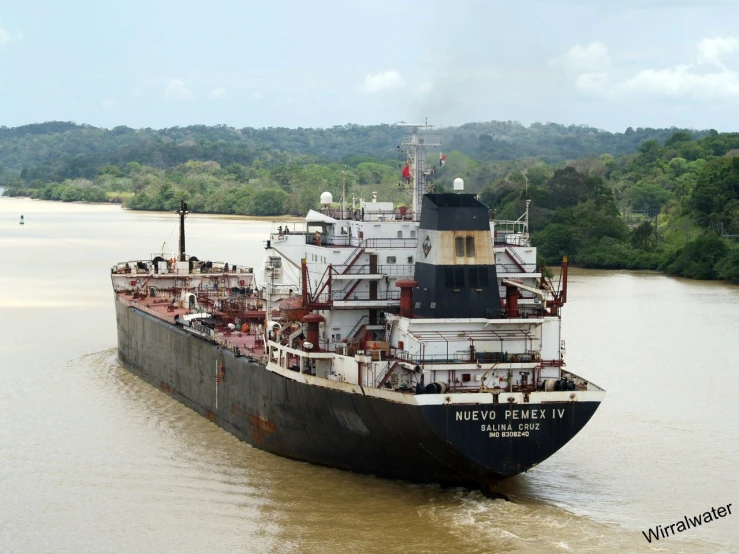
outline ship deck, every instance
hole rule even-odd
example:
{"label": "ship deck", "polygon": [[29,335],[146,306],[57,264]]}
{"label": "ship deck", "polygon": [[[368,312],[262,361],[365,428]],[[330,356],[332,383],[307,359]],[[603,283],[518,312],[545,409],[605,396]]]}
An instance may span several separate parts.
{"label": "ship deck", "polygon": [[[118,292],[117,301],[134,308],[173,325],[177,324],[176,320],[192,313],[190,309],[173,305],[172,300],[168,298],[147,297],[142,299],[134,297],[132,293]],[[250,325],[248,333],[240,330],[230,330],[226,325],[216,325],[214,336],[215,342],[231,350],[237,349],[242,354],[257,357],[263,356],[266,352],[263,344],[259,339],[257,332],[256,325]],[[259,318],[264,319],[264,311],[255,311],[246,313],[253,320]],[[217,317],[226,315],[216,311],[213,315]]]}

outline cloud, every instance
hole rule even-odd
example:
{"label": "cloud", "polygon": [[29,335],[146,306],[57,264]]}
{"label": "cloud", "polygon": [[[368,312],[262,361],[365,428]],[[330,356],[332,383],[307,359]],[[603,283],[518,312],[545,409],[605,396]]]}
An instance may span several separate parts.
{"label": "cloud", "polygon": [[258,101],[263,99],[265,95],[261,92],[257,91],[258,92],[254,92],[251,97],[253,99]]}
{"label": "cloud", "polygon": [[181,101],[189,101],[194,99],[193,93],[188,89],[183,81],[179,79],[172,79],[166,89],[164,95],[166,100]]}
{"label": "cloud", "polygon": [[550,59],[548,63],[550,67],[562,68],[573,73],[593,73],[606,71],[610,63],[610,58],[607,46],[603,43],[599,41],[594,41],[584,46],[578,43],[571,48],[563,55]]}
{"label": "cloud", "polygon": [[607,69],[610,63],[607,46],[597,41],[586,46],[575,45],[564,55],[549,61],[550,66],[563,67],[570,71],[578,73],[574,83],[576,89],[586,95],[597,95],[615,99],[633,97],[665,97],[702,100],[739,99],[739,72],[726,66],[725,59],[729,55],[739,51],[739,40],[735,37],[716,37],[703,39],[696,43],[696,58],[694,63],[683,63],[673,67],[644,69],[619,80]]}
{"label": "cloud", "polygon": [[211,91],[209,96],[211,100],[225,99],[230,97],[227,90],[223,88],[216,88]]}
{"label": "cloud", "polygon": [[718,37],[714,38],[705,38],[697,43],[698,54],[697,58],[698,64],[705,63],[717,66],[723,68],[724,64],[722,63],[721,58],[738,50],[739,50],[739,40],[734,37]]}
{"label": "cloud", "polygon": [[22,32],[18,30],[12,31],[12,32],[0,26],[0,46],[3,46],[13,41],[23,40],[24,36]]}
{"label": "cloud", "polygon": [[138,87],[136,87],[130,91],[130,96],[136,98],[141,98],[145,96],[145,92],[142,88]]}
{"label": "cloud", "polygon": [[733,98],[739,100],[739,75],[736,71],[725,69],[717,72],[701,73],[694,71],[695,66],[688,64],[660,70],[649,69],[641,71],[634,76],[616,84],[611,89],[610,94],[617,97],[640,95],[700,99],[704,100]]}
{"label": "cloud", "polygon": [[405,81],[399,72],[394,70],[374,74],[370,74],[366,75],[364,82],[361,88],[362,92],[369,94],[373,94],[393,90],[400,89],[405,86]]}
{"label": "cloud", "polygon": [[734,37],[703,38],[696,44],[697,54],[695,63],[678,65],[671,68],[642,70],[633,76],[615,84],[608,93],[615,97],[621,97],[638,95],[645,96],[656,96],[708,100],[731,99],[739,100],[739,72],[724,65],[723,57],[739,50],[739,40]]}
{"label": "cloud", "polygon": [[579,75],[575,82],[575,85],[578,90],[586,94],[598,94],[604,91],[607,84],[608,76],[607,72],[599,72],[595,73],[586,73]]}
{"label": "cloud", "polygon": [[100,102],[101,107],[106,110],[114,110],[118,108],[118,104],[114,101],[109,99],[105,99]]}

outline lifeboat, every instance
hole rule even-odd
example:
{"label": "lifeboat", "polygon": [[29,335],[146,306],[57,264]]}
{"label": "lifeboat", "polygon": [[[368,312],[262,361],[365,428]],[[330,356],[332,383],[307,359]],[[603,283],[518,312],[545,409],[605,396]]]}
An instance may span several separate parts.
{"label": "lifeboat", "polygon": [[279,307],[282,317],[287,321],[301,321],[303,317],[310,313],[310,310],[303,307],[302,301],[302,297],[293,297],[291,298],[286,298],[280,302]]}

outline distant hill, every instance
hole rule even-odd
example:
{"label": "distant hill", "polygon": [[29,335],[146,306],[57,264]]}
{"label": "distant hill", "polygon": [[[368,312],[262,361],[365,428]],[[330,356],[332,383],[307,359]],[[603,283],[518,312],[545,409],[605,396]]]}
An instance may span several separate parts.
{"label": "distant hill", "polygon": [[[123,166],[132,161],[159,168],[173,167],[191,160],[212,160],[224,165],[233,163],[250,164],[257,160],[268,167],[297,161],[336,162],[354,156],[369,156],[376,159],[397,159],[396,146],[402,137],[402,129],[388,124],[368,126],[350,124],[323,129],[301,128],[235,128],[224,125],[176,127],[165,129],[134,129],[123,126],[107,129],[67,122],[48,122],[12,128],[0,127],[0,182],[22,177],[26,181],[40,179],[44,181],[96,176],[101,168],[111,165]],[[527,127],[516,122],[491,121],[444,128],[437,131],[442,137],[444,151],[459,151],[478,161],[495,161],[534,157],[550,163],[609,153],[616,156],[635,152],[640,143],[650,139],[664,141],[680,129],[628,129],[623,133],[612,133],[585,126],[535,123]],[[692,131],[693,138],[705,136],[707,131]]]}

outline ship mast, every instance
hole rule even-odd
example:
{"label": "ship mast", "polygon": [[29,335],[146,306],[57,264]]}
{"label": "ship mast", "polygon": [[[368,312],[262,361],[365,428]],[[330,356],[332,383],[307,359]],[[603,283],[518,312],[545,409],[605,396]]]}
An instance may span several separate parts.
{"label": "ship mast", "polygon": [[410,168],[410,181],[413,187],[413,203],[412,207],[415,221],[420,221],[422,198],[426,192],[426,176],[431,173],[431,168],[426,165],[426,152],[429,147],[435,148],[441,146],[441,138],[437,136],[425,135],[419,136],[419,129],[427,130],[434,127],[426,122],[421,124],[407,123],[397,124],[401,127],[406,127],[410,129],[410,134],[404,135],[402,145],[407,155],[407,163]]}
{"label": "ship mast", "polygon": [[179,257],[179,261],[186,261],[185,254],[186,251],[185,246],[185,217],[188,212],[187,202],[181,201],[181,205],[179,210],[177,212],[180,216],[180,227],[179,244],[180,250]]}

